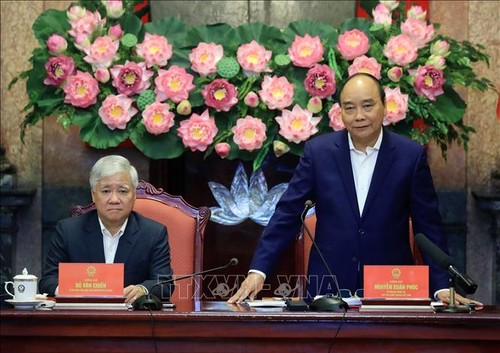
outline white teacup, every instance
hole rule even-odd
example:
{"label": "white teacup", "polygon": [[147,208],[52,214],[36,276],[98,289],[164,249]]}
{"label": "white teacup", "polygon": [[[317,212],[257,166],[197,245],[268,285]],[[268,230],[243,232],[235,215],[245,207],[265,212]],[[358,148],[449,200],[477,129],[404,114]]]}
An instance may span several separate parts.
{"label": "white teacup", "polygon": [[[37,277],[33,275],[28,274],[26,267],[22,274],[14,276],[13,281],[5,281],[5,291],[10,295],[11,295],[16,302],[30,302],[35,301],[37,292]],[[9,284],[12,284],[14,293],[12,293],[8,290]]]}

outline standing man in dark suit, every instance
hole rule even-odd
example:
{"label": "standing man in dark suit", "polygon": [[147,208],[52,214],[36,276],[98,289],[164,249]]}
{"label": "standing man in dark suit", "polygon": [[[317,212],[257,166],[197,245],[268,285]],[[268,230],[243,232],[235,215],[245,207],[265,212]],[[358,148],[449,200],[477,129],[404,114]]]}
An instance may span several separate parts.
{"label": "standing man in dark suit", "polygon": [[[277,260],[286,246],[299,232],[301,225],[300,216],[307,200],[314,201],[316,208],[317,222],[315,239],[333,273],[337,275],[339,286],[353,291],[363,287],[362,271],[364,265],[409,265],[414,263],[409,241],[409,218],[411,217],[415,233],[423,233],[443,250],[447,248],[445,237],[442,232],[438,203],[424,147],[383,128],[383,120],[386,114],[384,92],[377,79],[367,74],[356,74],[347,79],[340,93],[341,114],[346,130],[320,136],[305,144],[304,153],[289,184],[259,242],[247,277],[229,303],[239,303],[248,297],[252,300],[263,287],[266,275],[272,273]],[[309,276],[308,295],[335,293],[336,288],[314,246],[310,255],[308,272]],[[430,266],[430,287],[433,295],[445,302],[449,301],[448,274],[427,260]],[[469,299],[456,295],[459,303],[470,303]]]}
{"label": "standing man in dark suit", "polygon": [[[47,257],[40,285],[40,292],[57,296],[58,288],[58,266],[60,262],[124,263],[124,296],[127,304],[150,291],[152,286],[159,280],[170,280],[173,274],[170,262],[170,250],[165,226],[142,216],[132,210],[136,199],[136,188],[138,184],[138,173],[125,157],[114,155],[110,155],[97,160],[90,173],[90,183],[92,198],[96,209],[78,217],[69,218],[59,221],[56,227],[57,231]],[[169,298],[173,290],[173,285],[165,285],[155,289],[155,295],[161,298]]]}

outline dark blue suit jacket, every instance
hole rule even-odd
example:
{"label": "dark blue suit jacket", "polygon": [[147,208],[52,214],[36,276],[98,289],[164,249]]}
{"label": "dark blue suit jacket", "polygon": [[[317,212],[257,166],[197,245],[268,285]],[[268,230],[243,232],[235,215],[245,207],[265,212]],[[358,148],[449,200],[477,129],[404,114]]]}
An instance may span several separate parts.
{"label": "dark blue suit jacket", "polygon": [[[362,216],[359,212],[351,163],[347,131],[338,132],[319,136],[305,144],[304,155],[300,160],[292,178],[258,244],[251,267],[267,274],[272,273],[279,254],[299,232],[301,224],[300,218],[306,199],[316,203],[317,224],[316,229],[316,241],[333,272],[337,277],[340,287],[353,291],[363,287],[363,265],[397,265],[414,264],[410,247],[408,219],[411,215],[415,234],[421,232],[446,252],[446,240],[442,232],[438,202],[427,161],[426,151],[422,146],[410,140],[385,130]],[[336,292],[333,282],[326,276],[328,272],[313,246],[310,257],[308,295]],[[436,290],[448,287],[448,275],[424,257],[424,261],[430,264],[430,295]]]}
{"label": "dark blue suit jacket", "polygon": [[[135,212],[131,212],[125,231],[120,238],[114,261],[116,263],[124,263],[124,286],[142,284],[149,290],[159,280],[166,280],[171,279],[173,273],[170,262],[170,252],[166,227]],[[43,275],[39,285],[40,293],[47,293],[52,296],[58,284],[58,266],[59,262],[80,263],[104,263],[105,259],[103,241],[103,237],[98,219],[97,212],[94,210],[80,216],[64,219],[57,223],[55,235],[44,266]],[[169,298],[174,285],[164,285],[162,294],[158,289],[152,292],[165,299]]]}

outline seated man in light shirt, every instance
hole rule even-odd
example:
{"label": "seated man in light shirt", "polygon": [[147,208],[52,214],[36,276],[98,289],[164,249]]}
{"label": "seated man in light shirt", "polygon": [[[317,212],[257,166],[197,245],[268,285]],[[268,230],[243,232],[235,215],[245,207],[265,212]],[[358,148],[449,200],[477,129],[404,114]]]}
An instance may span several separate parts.
{"label": "seated man in light shirt", "polygon": [[[78,217],[72,217],[59,221],[56,226],[56,233],[47,256],[39,286],[40,292],[53,296],[58,294],[58,263],[124,263],[124,295],[126,303],[131,303],[141,296],[148,293],[156,282],[171,279],[173,274],[170,261],[170,251],[166,227],[133,211],[136,195],[135,191],[138,184],[138,173],[125,157],[117,155],[111,155],[99,159],[92,168],[89,178],[92,198],[96,208]],[[154,288],[154,295],[167,300],[173,291],[173,283]]]}

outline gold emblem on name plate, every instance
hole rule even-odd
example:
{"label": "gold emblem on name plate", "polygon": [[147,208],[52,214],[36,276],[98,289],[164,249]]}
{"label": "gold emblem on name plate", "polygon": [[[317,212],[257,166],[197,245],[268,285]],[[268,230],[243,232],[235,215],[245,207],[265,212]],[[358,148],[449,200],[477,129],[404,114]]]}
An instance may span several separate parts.
{"label": "gold emblem on name plate", "polygon": [[96,268],[93,266],[89,266],[87,269],[87,275],[91,277],[93,277],[96,273]]}

